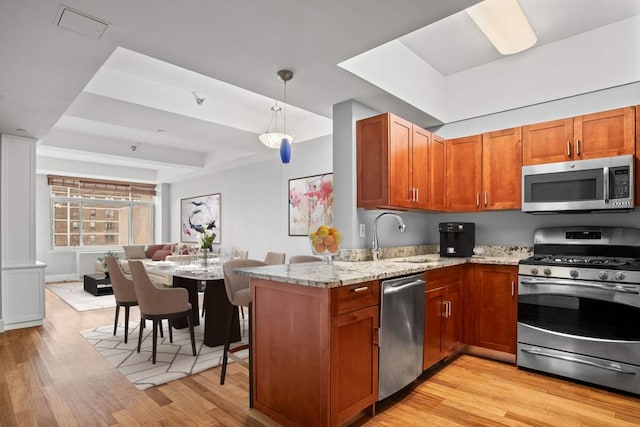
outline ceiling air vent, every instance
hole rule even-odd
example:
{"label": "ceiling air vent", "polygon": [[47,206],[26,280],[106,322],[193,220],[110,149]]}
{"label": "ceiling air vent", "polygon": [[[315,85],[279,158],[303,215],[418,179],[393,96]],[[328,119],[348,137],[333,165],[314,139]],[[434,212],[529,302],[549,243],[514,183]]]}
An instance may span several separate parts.
{"label": "ceiling air vent", "polygon": [[100,39],[109,26],[109,23],[93,17],[63,5],[62,4],[56,16],[54,24],[59,27],[88,37],[94,39]]}

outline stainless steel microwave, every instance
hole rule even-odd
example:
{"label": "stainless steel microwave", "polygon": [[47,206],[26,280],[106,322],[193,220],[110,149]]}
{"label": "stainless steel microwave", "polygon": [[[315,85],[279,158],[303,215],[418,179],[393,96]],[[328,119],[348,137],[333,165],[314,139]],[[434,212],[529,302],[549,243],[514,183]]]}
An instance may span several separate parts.
{"label": "stainless steel microwave", "polygon": [[630,155],[525,166],[522,169],[522,211],[530,213],[542,213],[626,210],[632,210],[634,206],[634,157]]}

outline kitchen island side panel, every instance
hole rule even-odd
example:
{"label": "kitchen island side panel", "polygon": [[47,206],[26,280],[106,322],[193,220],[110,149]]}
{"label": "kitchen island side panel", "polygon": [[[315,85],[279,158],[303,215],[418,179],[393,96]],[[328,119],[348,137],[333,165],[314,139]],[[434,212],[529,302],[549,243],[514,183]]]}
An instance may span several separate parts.
{"label": "kitchen island side panel", "polygon": [[252,308],[252,322],[254,406],[258,410],[284,425],[329,426],[330,398],[330,318],[329,289],[301,286],[255,278],[251,278]]}

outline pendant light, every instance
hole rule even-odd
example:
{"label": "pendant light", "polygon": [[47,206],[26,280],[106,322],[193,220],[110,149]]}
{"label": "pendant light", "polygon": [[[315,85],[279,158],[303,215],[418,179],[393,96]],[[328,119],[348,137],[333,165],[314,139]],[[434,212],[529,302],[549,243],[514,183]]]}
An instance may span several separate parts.
{"label": "pendant light", "polygon": [[[282,163],[289,163],[291,156],[291,144],[293,141],[294,137],[286,132],[286,109],[287,105],[286,96],[286,83],[293,78],[293,72],[289,70],[281,70],[277,72],[278,77],[284,82],[284,109],[278,105],[277,100],[271,111],[273,112],[271,120],[267,131],[259,135],[259,140],[266,146],[270,148],[279,148]],[[283,113],[283,128],[281,133],[278,129],[278,114],[282,111]]]}
{"label": "pendant light", "polygon": [[287,106],[286,87],[287,82],[293,78],[293,72],[289,70],[280,70],[277,74],[280,79],[284,82],[284,110],[283,114],[284,118],[284,126],[283,131],[284,135],[281,140],[280,149],[280,155],[282,163],[287,164],[290,162],[291,156],[291,147],[292,137],[288,136],[286,130],[286,110]]}

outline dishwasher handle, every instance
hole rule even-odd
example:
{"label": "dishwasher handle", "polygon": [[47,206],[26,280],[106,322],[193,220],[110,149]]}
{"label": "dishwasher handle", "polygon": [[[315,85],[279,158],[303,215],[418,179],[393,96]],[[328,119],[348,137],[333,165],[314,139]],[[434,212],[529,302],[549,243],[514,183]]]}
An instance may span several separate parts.
{"label": "dishwasher handle", "polygon": [[383,294],[387,295],[397,293],[413,287],[424,285],[426,281],[419,279],[404,283],[402,282],[395,285],[392,285],[384,288]]}

